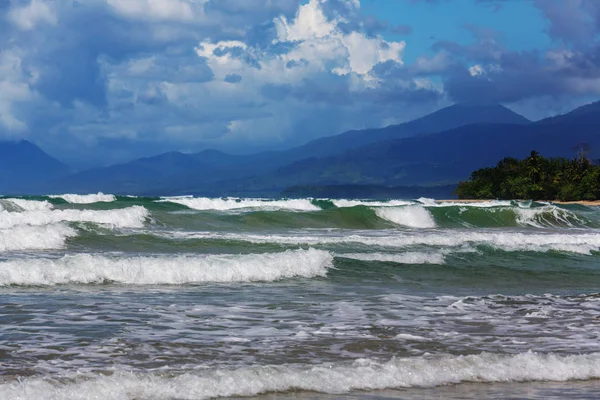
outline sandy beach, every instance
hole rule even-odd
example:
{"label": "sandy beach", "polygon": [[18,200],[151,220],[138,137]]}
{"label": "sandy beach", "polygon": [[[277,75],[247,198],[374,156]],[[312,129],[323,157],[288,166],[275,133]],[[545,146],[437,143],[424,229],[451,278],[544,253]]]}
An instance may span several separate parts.
{"label": "sandy beach", "polygon": [[[585,200],[581,201],[569,201],[547,200],[539,200],[536,202],[552,203],[557,204],[561,204],[565,205],[574,204],[586,206],[600,206],[600,200],[588,201]],[[443,203],[480,203],[494,201],[497,199],[443,199],[441,200],[436,200],[436,202]],[[518,201],[524,201],[523,199]]]}

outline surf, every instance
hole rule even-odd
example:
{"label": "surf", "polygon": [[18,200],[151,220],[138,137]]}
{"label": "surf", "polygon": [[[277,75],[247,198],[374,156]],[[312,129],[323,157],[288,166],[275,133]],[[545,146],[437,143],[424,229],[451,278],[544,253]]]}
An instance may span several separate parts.
{"label": "surf", "polygon": [[64,247],[67,239],[77,236],[76,230],[64,224],[57,223],[43,226],[18,226],[7,229],[0,229],[0,252],[32,250],[42,250],[59,249]]}
{"label": "surf", "polygon": [[535,233],[513,232],[496,232],[465,230],[455,231],[450,234],[440,230],[435,231],[406,231],[388,232],[371,235],[354,232],[343,234],[331,232],[309,234],[305,233],[291,234],[247,234],[208,232],[148,232],[159,237],[175,240],[208,240],[262,244],[301,245],[361,245],[370,246],[374,249],[390,248],[395,249],[407,249],[418,246],[424,246],[436,248],[457,249],[473,247],[480,247],[511,252],[521,251],[540,252],[554,251],[587,255],[600,251],[600,235],[593,233]]}
{"label": "surf", "polygon": [[333,257],[328,251],[309,249],[307,250],[290,250],[278,253],[248,254],[243,255],[225,254],[199,256],[187,255],[139,256],[109,256],[97,254],[83,254],[67,255],[60,258],[11,259],[0,263],[0,286],[49,286],[71,284],[103,284],[107,283],[137,285],[174,285],[208,283],[253,282],[269,282],[292,278],[311,278],[326,275],[328,268],[332,267]]}
{"label": "surf", "polygon": [[0,211],[0,229],[4,229],[22,225],[39,226],[53,224],[63,222],[86,222],[100,224],[108,227],[117,228],[140,228],[144,226],[145,219],[149,217],[148,210],[140,206],[133,206],[128,208],[109,210],[104,210],[52,209],[48,210],[44,209],[40,210],[18,212],[6,211]]}
{"label": "surf", "polygon": [[96,193],[98,194],[88,194],[84,195],[78,194],[68,194],[52,195],[48,195],[49,198],[58,199],[62,199],[67,202],[73,204],[89,204],[101,202],[113,202],[116,200],[116,196],[111,194],[105,194],[101,192]]}
{"label": "surf", "polygon": [[452,355],[393,358],[387,361],[365,358],[358,359],[353,362],[312,365],[279,365],[210,370],[177,374],[156,372],[152,373],[129,372],[121,370],[99,374],[84,373],[70,377],[52,378],[31,377],[0,384],[0,397],[21,400],[44,398],[61,399],[72,399],[76,393],[99,394],[107,398],[131,399],[150,398],[204,399],[235,396],[253,396],[261,394],[305,391],[341,395],[359,391],[410,388],[426,388],[466,383],[534,382],[539,381],[566,382],[576,380],[600,379],[600,354],[568,355],[547,354],[530,352],[515,354],[497,354],[484,352],[476,355],[456,356]]}
{"label": "surf", "polygon": [[292,199],[282,200],[260,199],[236,198],[219,198],[191,197],[185,196],[183,197],[166,197],[156,201],[174,203],[183,205],[191,209],[203,211],[210,210],[223,211],[247,209],[261,209],[284,210],[309,211],[320,210],[320,208],[312,203],[310,199]]}

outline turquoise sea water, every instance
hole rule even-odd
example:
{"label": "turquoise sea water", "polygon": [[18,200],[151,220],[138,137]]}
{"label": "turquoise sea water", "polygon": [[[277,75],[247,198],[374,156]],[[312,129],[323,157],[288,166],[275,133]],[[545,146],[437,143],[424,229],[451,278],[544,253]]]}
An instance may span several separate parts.
{"label": "turquoise sea water", "polygon": [[600,210],[594,207],[525,202],[439,203],[430,199],[374,201],[369,200],[152,198],[100,195],[70,195],[0,199],[0,399],[188,399],[257,397],[267,399],[349,398],[456,399],[503,398],[598,398],[600,391]]}

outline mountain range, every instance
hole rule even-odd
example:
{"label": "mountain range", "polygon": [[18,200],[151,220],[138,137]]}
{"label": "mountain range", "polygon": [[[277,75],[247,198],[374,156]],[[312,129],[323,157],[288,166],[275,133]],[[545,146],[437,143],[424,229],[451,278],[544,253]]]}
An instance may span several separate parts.
{"label": "mountain range", "polygon": [[113,193],[155,195],[194,194],[213,196],[242,195],[275,195],[292,186],[372,185],[389,186],[436,186],[451,185],[467,178],[474,169],[492,165],[505,156],[523,157],[534,148],[546,156],[574,157],[574,146],[586,142],[591,148],[590,157],[600,156],[600,137],[595,128],[600,122],[600,103],[592,103],[562,115],[533,122],[500,105],[454,105],[409,122],[378,129],[357,130],[318,139],[288,150],[264,152],[247,155],[231,155],[212,149],[192,154],[171,152],[112,166],[75,172],[26,141],[0,143],[0,191],[7,193],[92,192],[102,191]]}

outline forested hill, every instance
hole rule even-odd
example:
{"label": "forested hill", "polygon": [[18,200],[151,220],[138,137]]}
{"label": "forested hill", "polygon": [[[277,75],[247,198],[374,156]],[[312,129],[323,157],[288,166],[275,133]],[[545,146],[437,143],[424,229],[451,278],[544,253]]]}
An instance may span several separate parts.
{"label": "forested hill", "polygon": [[544,158],[536,151],[532,151],[529,157],[520,160],[509,157],[503,159],[494,167],[478,169],[472,173],[470,179],[459,184],[456,190],[459,199],[523,199],[572,201],[600,199],[600,166],[591,162],[585,155],[586,151],[585,146],[580,146],[578,157],[570,160],[565,158]]}

